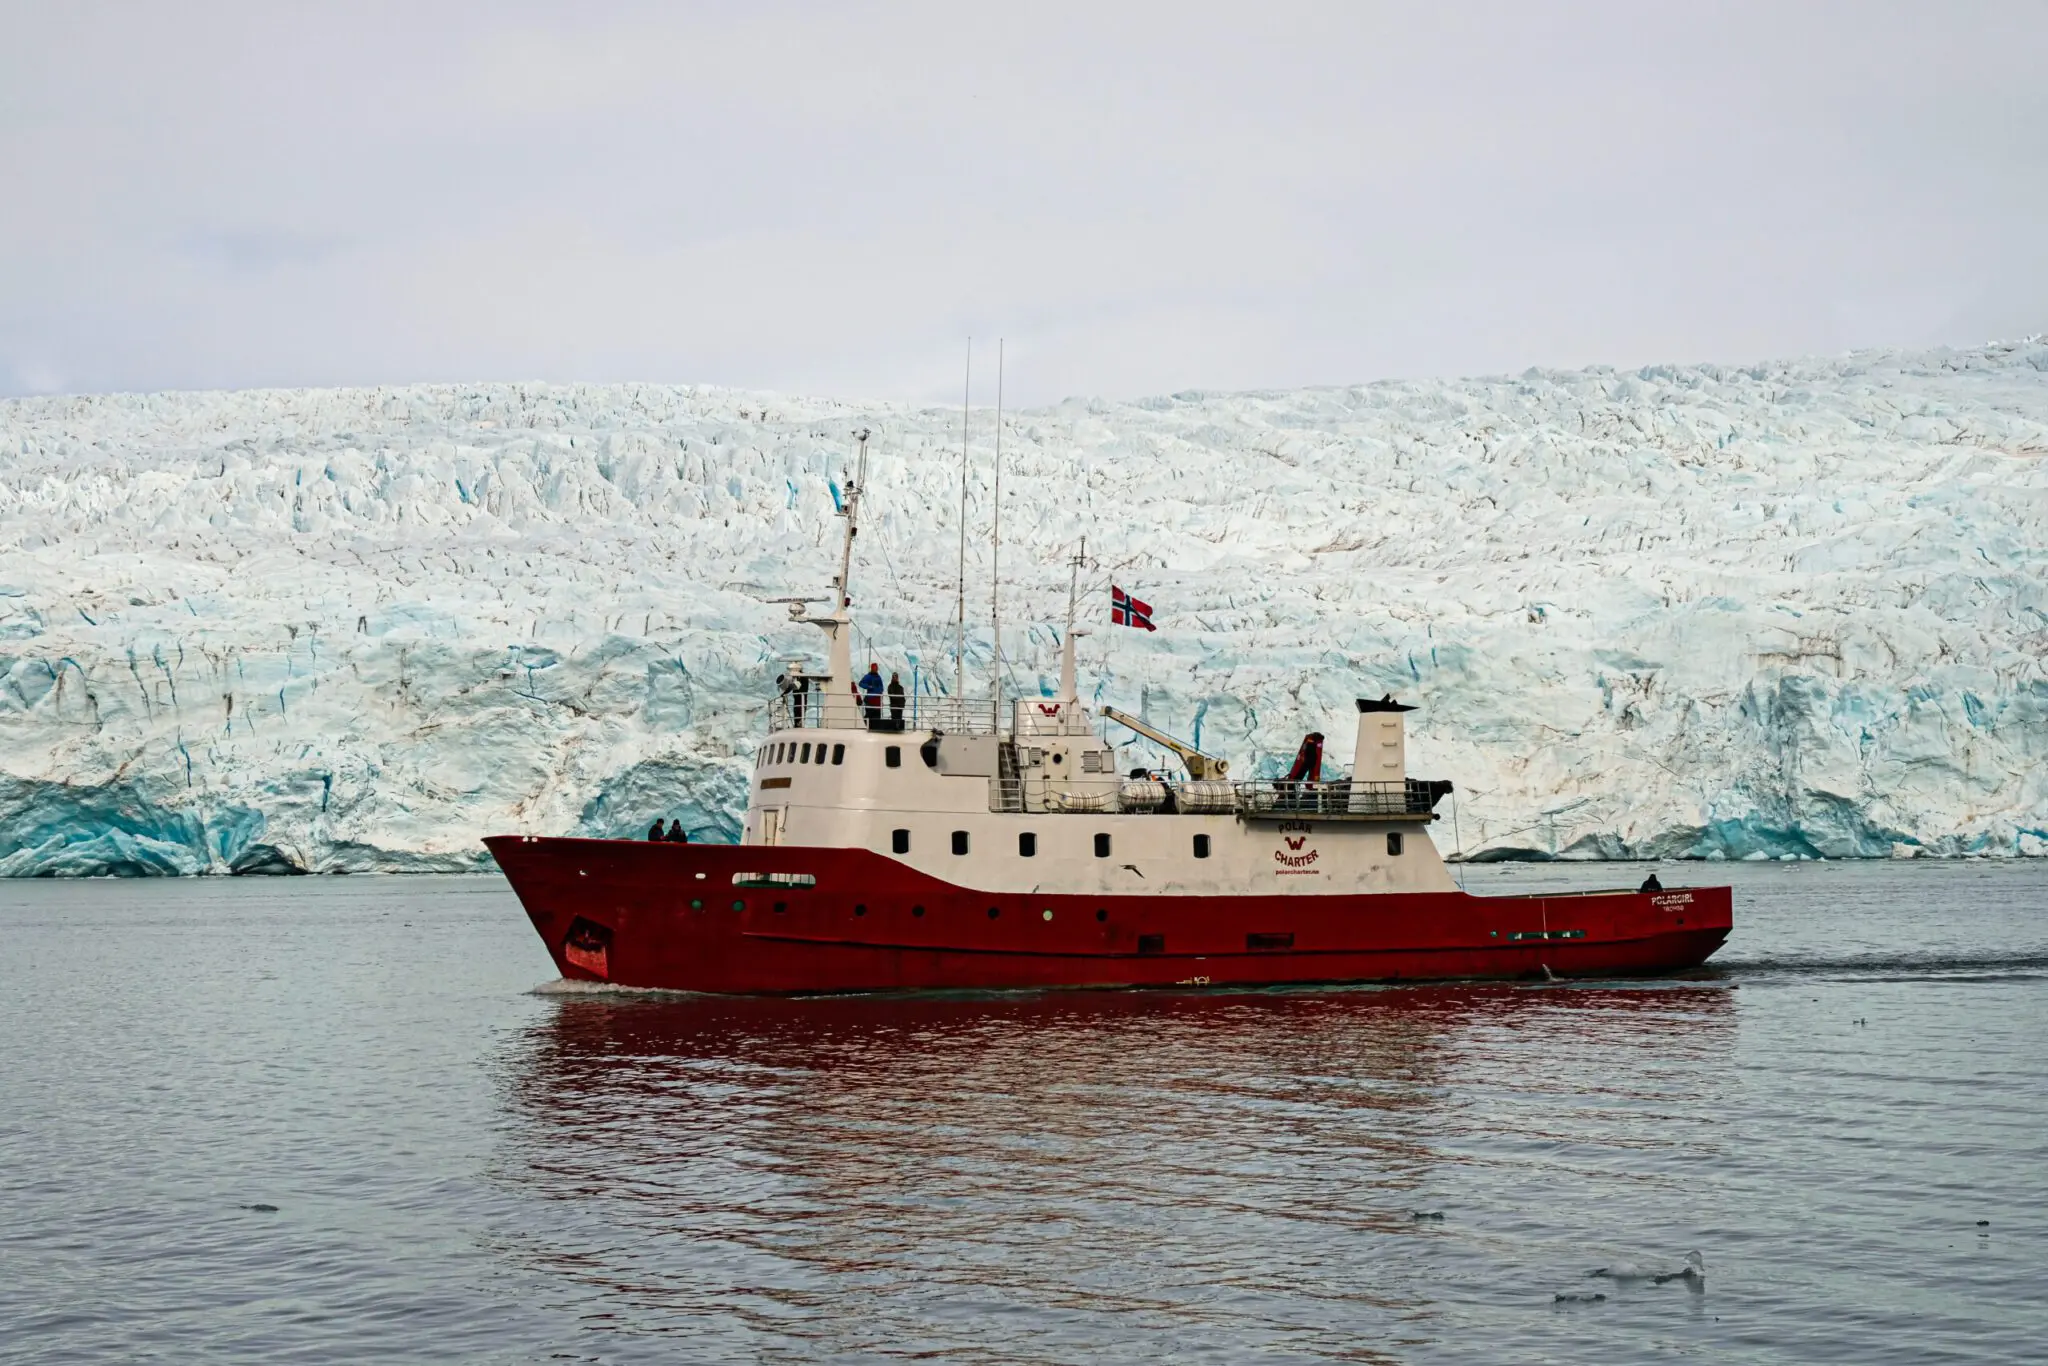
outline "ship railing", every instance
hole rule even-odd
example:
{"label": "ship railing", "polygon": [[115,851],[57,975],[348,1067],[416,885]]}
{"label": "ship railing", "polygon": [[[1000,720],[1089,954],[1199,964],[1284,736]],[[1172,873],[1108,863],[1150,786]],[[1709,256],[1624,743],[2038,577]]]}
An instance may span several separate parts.
{"label": "ship railing", "polygon": [[1450,791],[1449,782],[1409,779],[1401,781],[1356,781],[1310,782],[1275,780],[1234,782],[1239,812],[1251,815],[1311,819],[1429,817],[1442,796]]}
{"label": "ship railing", "polygon": [[1059,814],[1235,814],[1255,818],[1315,820],[1429,818],[1437,801],[1451,789],[1449,783],[1420,780],[1359,782],[1215,781],[1164,783],[1155,780],[1100,782],[1002,776],[989,779],[990,811]]}
{"label": "ship railing", "polygon": [[997,812],[1023,812],[1055,814],[1102,814],[1134,809],[1121,803],[1119,786],[1105,775],[1092,783],[1085,779],[1078,783],[1055,781],[1040,777],[1025,778],[1002,776],[989,779],[990,810]]}
{"label": "ship railing", "polygon": [[918,732],[939,731],[949,734],[997,734],[997,711],[988,698],[919,695],[907,697],[901,711],[893,709],[886,693],[872,706],[850,695],[831,695],[818,688],[781,694],[770,700],[770,729],[776,731],[791,729],[867,729],[886,732]]}

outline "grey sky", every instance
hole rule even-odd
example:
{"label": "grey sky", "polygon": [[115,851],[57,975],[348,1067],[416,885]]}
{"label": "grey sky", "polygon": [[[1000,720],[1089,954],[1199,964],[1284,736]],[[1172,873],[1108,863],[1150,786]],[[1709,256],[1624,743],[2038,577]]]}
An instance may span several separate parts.
{"label": "grey sky", "polygon": [[729,4],[0,4],[0,393],[486,379],[664,380],[881,397],[957,399],[962,338],[1007,335],[1011,400],[1329,383],[1607,362],[1725,360],[2018,335],[2048,326],[2048,4],[1115,5],[986,7]]}

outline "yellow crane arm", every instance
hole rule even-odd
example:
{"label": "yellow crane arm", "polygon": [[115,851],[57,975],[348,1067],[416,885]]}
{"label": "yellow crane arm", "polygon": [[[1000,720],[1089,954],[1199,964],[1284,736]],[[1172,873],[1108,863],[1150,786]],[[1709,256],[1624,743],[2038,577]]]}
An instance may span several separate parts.
{"label": "yellow crane arm", "polygon": [[1168,735],[1137,718],[1112,707],[1103,707],[1102,715],[1176,754],[1186,766],[1191,779],[1198,781],[1224,778],[1228,770],[1228,761],[1204,753]]}

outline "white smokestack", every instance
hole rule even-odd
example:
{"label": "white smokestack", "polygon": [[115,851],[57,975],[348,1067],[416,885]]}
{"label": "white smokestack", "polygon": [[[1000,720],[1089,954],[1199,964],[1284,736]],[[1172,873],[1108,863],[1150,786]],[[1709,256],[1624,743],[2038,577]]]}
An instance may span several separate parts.
{"label": "white smokestack", "polygon": [[1356,699],[1360,717],[1352,769],[1353,783],[1402,783],[1406,777],[1405,752],[1405,714],[1416,708],[1395,701],[1389,693],[1378,700]]}

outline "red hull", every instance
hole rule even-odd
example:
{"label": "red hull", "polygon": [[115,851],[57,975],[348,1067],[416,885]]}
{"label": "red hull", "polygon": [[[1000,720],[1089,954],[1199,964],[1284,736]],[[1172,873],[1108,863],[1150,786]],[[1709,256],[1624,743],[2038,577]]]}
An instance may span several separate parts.
{"label": "red hull", "polygon": [[[956,887],[864,849],[679,844],[502,836],[487,840],[564,977],[632,986],[742,995],[903,990],[1372,982],[1447,979],[1643,975],[1695,968],[1719,947],[1732,929],[1731,893],[1726,887],[1532,897],[1477,897],[1458,892],[1348,896],[1092,897],[991,893]],[[808,875],[813,885],[734,885],[765,874]]]}

